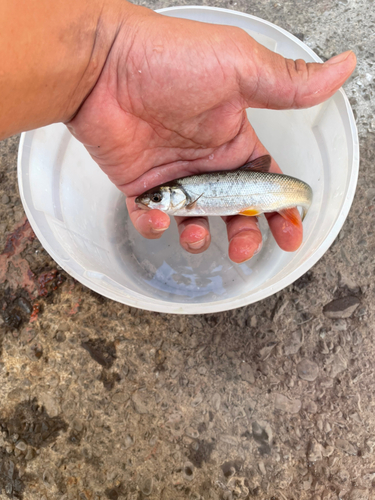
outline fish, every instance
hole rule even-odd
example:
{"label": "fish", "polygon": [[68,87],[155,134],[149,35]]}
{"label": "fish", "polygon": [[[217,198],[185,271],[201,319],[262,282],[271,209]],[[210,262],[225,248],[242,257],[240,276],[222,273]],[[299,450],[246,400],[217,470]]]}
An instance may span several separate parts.
{"label": "fish", "polygon": [[264,155],[234,170],[227,170],[193,175],[177,179],[155,187],[138,196],[135,201],[138,207],[142,209],[158,209],[170,215],[188,217],[241,215],[248,216],[257,216],[263,213],[277,212],[285,219],[298,226],[300,221],[296,207],[302,207],[302,222],[312,204],[313,192],[310,186],[301,180],[287,175],[269,172],[272,158],[268,155]]}

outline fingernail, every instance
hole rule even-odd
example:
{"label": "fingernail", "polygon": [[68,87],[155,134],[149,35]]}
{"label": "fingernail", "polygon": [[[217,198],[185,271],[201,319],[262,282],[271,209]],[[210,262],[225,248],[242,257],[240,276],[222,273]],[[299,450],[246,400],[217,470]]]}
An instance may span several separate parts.
{"label": "fingernail", "polygon": [[337,64],[342,62],[346,60],[349,56],[351,52],[350,50],[335,56],[326,61],[325,64],[330,65]]}
{"label": "fingernail", "polygon": [[152,227],[151,230],[152,233],[157,234],[161,234],[159,233],[163,232],[168,229],[168,227],[160,228],[156,228]]}
{"label": "fingernail", "polygon": [[206,239],[207,238],[204,238],[198,241],[193,243],[189,243],[187,244],[188,248],[193,249],[191,250],[196,250],[201,248],[205,245]]}

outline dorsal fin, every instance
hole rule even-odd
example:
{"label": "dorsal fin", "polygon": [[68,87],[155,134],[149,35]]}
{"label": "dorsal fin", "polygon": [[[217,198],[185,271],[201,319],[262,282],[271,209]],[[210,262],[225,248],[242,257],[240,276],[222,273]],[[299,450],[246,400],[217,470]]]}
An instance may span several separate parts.
{"label": "dorsal fin", "polygon": [[243,170],[248,170],[246,169],[256,172],[262,172],[266,173],[269,172],[271,164],[271,156],[269,155],[263,155],[265,156],[258,157],[258,158],[247,163],[238,169]]}

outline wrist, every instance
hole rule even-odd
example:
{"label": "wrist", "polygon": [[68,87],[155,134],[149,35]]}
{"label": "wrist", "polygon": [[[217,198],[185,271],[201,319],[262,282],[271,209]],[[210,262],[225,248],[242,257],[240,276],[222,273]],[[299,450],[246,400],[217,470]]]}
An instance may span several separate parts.
{"label": "wrist", "polygon": [[1,62],[0,81],[0,140],[14,134],[60,121],[66,122],[73,117],[94,86],[99,77],[118,34],[126,30],[132,23],[131,19],[137,17],[139,11],[148,10],[133,5],[125,0],[65,0],[61,2],[53,2],[46,0],[0,0],[0,58]]}

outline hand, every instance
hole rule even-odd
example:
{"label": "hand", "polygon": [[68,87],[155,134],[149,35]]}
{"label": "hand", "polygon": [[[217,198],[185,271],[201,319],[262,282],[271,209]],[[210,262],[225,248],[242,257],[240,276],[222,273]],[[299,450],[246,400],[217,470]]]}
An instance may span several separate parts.
{"label": "hand", "polygon": [[[355,55],[349,51],[323,64],[307,64],[303,61],[287,60],[260,45],[241,29],[170,18],[141,8],[119,31],[102,72],[93,90],[68,126],[72,132],[86,147],[93,158],[116,185],[127,197],[127,204],[131,219],[137,230],[146,238],[159,238],[169,225],[169,216],[157,210],[141,210],[134,204],[135,197],[150,188],[173,179],[197,173],[236,168],[251,160],[267,153],[247,119],[246,107],[278,109],[304,108],[318,104],[330,97],[352,73],[356,63]],[[229,243],[229,257],[235,262],[242,262],[252,257],[263,243],[255,217],[234,216],[225,218]],[[192,253],[199,253],[207,249],[210,243],[208,219],[203,218],[177,218],[181,247]],[[269,226],[279,246],[286,251],[295,251],[302,242],[302,224],[297,227],[287,222],[278,213],[267,215]],[[271,172],[280,172],[278,165],[272,160]]]}

